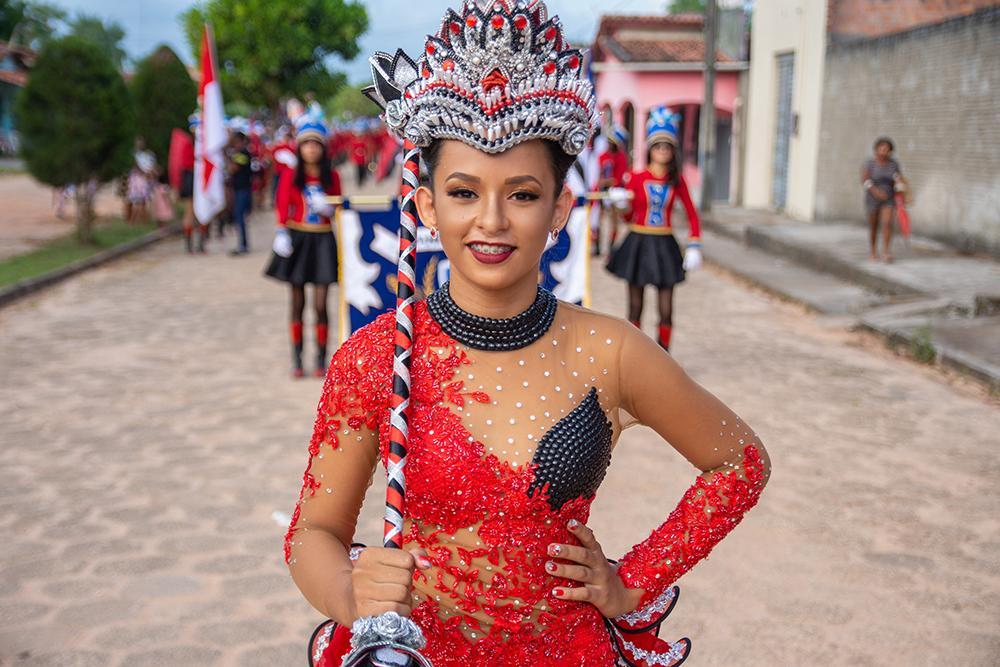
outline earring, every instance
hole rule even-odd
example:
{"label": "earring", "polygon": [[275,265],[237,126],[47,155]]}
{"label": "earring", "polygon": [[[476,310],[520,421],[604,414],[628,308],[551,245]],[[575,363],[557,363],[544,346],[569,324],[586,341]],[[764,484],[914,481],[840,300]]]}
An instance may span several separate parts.
{"label": "earring", "polygon": [[430,228],[430,234],[431,238],[436,240],[438,237],[438,230],[435,228]]}
{"label": "earring", "polygon": [[560,229],[553,229],[550,234],[552,239],[554,241],[558,239],[560,233]]}

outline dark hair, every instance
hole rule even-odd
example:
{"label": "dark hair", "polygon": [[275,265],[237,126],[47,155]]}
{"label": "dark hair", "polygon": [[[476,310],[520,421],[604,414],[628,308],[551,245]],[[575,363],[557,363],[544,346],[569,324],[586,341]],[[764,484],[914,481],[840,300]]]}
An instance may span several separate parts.
{"label": "dark hair", "polygon": [[[680,171],[679,166],[681,163],[681,153],[680,148],[669,142],[664,142],[671,146],[672,150],[672,157],[667,166],[666,180],[668,184],[674,186],[678,183]],[[652,160],[651,155],[653,146],[647,147],[646,161],[647,167],[652,164]]]}
{"label": "dark hair", "polygon": [[894,151],[894,144],[892,140],[887,136],[880,136],[874,141],[873,146],[873,150],[877,150],[879,145],[884,143],[884,144],[888,145],[890,153]]}
{"label": "dark hair", "polygon": [[[319,160],[320,180],[324,192],[330,189],[332,182],[332,171],[331,162],[328,157],[326,143],[309,139],[306,141],[314,141],[321,146],[322,152]],[[301,191],[305,190],[306,185],[305,162],[302,157],[301,148],[306,142],[305,141],[298,144],[296,151],[297,155],[297,161],[294,182],[295,186]]]}
{"label": "dark hair", "polygon": [[[567,154],[556,142],[549,140],[541,140],[549,153],[549,163],[556,182],[555,193],[557,197],[562,191],[568,172],[576,161],[577,157]],[[434,139],[430,145],[421,150],[421,158],[427,172],[427,178],[422,181],[428,187],[433,188],[433,175],[439,163],[442,140]]]}

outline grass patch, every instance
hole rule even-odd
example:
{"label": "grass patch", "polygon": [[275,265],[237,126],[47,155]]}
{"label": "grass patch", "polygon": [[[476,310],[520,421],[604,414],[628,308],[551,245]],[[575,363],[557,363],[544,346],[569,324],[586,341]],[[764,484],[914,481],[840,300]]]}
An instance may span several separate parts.
{"label": "grass patch", "polygon": [[914,359],[921,363],[930,364],[936,360],[937,356],[937,351],[933,343],[930,327],[924,326],[916,330],[910,341],[910,351]]}
{"label": "grass patch", "polygon": [[117,219],[107,223],[102,223],[93,230],[94,244],[82,244],[76,238],[75,233],[51,241],[34,251],[0,260],[0,288],[25,279],[33,278],[63,267],[77,261],[143,236],[156,228],[154,224],[145,224],[130,226]]}

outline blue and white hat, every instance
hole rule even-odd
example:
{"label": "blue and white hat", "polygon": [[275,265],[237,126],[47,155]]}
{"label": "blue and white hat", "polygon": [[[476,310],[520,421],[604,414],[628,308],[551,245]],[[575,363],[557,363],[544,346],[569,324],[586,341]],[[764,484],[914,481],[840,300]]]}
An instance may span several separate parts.
{"label": "blue and white hat", "polygon": [[668,107],[662,106],[651,109],[646,129],[646,144],[650,147],[658,143],[666,142],[677,148],[678,142],[678,123],[681,117]]}
{"label": "blue and white hat", "polygon": [[325,123],[323,111],[319,104],[314,101],[309,106],[301,115],[294,119],[296,131],[295,137],[297,142],[301,143],[308,140],[316,141],[322,144],[326,143],[328,136],[328,129]]}
{"label": "blue and white hat", "polygon": [[627,149],[629,138],[629,134],[623,127],[617,124],[613,124],[608,134],[609,139],[623,149]]}

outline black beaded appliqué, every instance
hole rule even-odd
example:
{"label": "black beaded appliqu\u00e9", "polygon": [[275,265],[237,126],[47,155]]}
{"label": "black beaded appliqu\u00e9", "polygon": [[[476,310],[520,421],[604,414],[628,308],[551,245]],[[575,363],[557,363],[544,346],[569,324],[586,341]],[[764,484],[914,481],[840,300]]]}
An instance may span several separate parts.
{"label": "black beaded appliqu\u00e9", "polygon": [[568,501],[581,497],[588,497],[595,494],[604,478],[611,459],[613,430],[599,403],[596,389],[592,388],[577,407],[553,426],[540,441],[531,462],[536,465],[535,480],[530,489],[531,494],[548,483],[548,501],[551,508],[557,512]]}
{"label": "black beaded appliqu\u00e9", "polygon": [[495,319],[474,315],[463,310],[450,298],[449,283],[445,284],[426,298],[426,304],[432,317],[451,338],[473,349],[487,351],[510,351],[524,348],[542,337],[550,328],[555,317],[558,301],[551,292],[539,286],[535,301],[527,310],[511,318]]}

